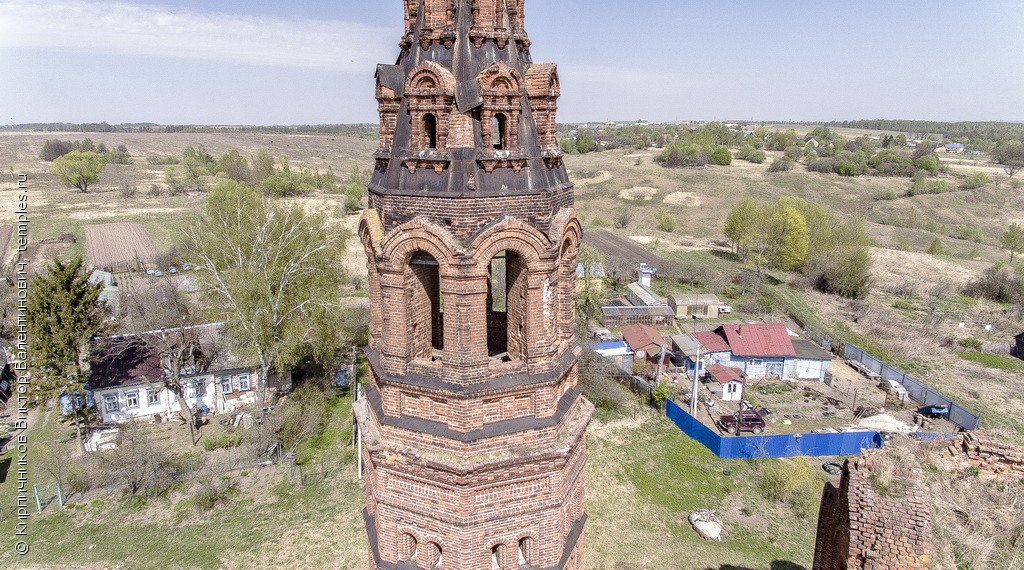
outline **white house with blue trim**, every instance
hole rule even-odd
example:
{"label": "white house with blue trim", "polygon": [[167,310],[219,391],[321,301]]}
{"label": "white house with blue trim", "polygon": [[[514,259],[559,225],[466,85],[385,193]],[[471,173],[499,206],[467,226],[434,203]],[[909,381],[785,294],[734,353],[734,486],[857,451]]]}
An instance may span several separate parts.
{"label": "white house with blue trim", "polygon": [[738,369],[748,378],[775,376],[782,378],[823,381],[829,369],[832,356],[812,342],[797,338],[782,324],[753,323],[749,324],[725,324],[711,331],[673,337],[677,360],[681,360],[689,374],[693,374],[696,367],[696,355],[699,350],[701,360],[699,375],[704,375],[707,366],[717,364]]}

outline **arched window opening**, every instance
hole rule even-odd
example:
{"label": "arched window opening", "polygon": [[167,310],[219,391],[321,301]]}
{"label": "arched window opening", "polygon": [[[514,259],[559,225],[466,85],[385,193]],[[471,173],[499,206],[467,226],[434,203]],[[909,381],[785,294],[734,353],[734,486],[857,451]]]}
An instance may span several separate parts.
{"label": "arched window opening", "polygon": [[504,545],[499,543],[495,545],[491,548],[491,570],[500,570],[504,567],[502,565],[502,560],[504,552]]}
{"label": "arched window opening", "polygon": [[487,327],[489,356],[493,359],[504,361],[523,358],[526,351],[525,333],[527,309],[526,303],[527,287],[527,274],[525,261],[514,251],[506,250],[499,253],[492,258],[489,269],[488,314]]}
{"label": "arched window opening", "polygon": [[415,561],[417,549],[417,542],[414,536],[408,533],[404,533],[400,536],[399,543],[399,555],[400,561],[407,562]]}
{"label": "arched window opening", "polygon": [[417,251],[410,260],[409,296],[407,308],[409,316],[410,346],[412,358],[420,358],[439,359],[444,347],[443,340],[443,301],[440,290],[440,269],[438,261],[428,253]]}
{"label": "arched window opening", "polygon": [[437,82],[431,75],[425,75],[417,80],[415,87],[422,90],[431,90],[437,88]]}
{"label": "arched window opening", "polygon": [[426,148],[431,149],[437,149],[437,121],[436,116],[432,113],[428,113],[424,115],[423,122],[423,128]]}
{"label": "arched window opening", "polygon": [[502,112],[494,115],[492,122],[492,134],[493,148],[497,150],[502,150],[507,148],[507,118]]}
{"label": "arched window opening", "polygon": [[430,542],[427,546],[427,567],[431,569],[438,569],[442,568],[443,560],[443,553],[441,548],[437,543]]}
{"label": "arched window opening", "polygon": [[533,537],[525,537],[519,540],[518,557],[519,566],[532,565],[533,561]]}

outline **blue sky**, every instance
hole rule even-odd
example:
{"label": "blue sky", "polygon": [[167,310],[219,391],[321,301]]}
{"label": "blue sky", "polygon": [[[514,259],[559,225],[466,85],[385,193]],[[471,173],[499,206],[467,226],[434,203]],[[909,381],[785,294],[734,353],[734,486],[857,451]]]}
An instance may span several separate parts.
{"label": "blue sky", "polygon": [[[837,120],[867,118],[905,118],[936,120],[1024,120],[1024,4],[1019,0],[956,2],[945,0],[713,0],[526,0],[527,30],[534,42],[533,60],[558,62],[562,85],[559,121],[647,119],[656,121],[757,119],[770,120]],[[0,0],[0,124],[31,122],[151,122],[175,124],[286,124],[376,122],[373,77],[375,63],[393,63],[402,26],[401,0],[268,1],[98,0]]]}

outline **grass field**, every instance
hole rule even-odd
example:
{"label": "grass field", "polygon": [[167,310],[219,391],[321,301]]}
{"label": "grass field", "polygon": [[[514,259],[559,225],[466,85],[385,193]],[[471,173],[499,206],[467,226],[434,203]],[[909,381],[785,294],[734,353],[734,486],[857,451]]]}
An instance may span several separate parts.
{"label": "grass field", "polygon": [[[351,469],[322,483],[303,486],[276,466],[225,475],[238,487],[225,504],[203,512],[196,511],[184,492],[137,502],[107,496],[90,499],[62,511],[54,507],[30,519],[31,553],[15,559],[9,550],[0,554],[0,567],[15,569],[46,568],[277,568],[286,567],[355,569],[365,566],[365,535],[360,514],[364,499],[362,484],[353,480],[352,449],[348,447],[346,407],[338,403],[328,433],[316,450],[320,457],[343,457]],[[757,487],[759,464],[717,458],[652,410],[638,409],[629,415],[593,425],[588,435],[587,542],[587,569],[731,568],[788,569],[810,568],[814,536],[814,514],[799,519],[788,506],[764,499]],[[695,508],[718,509],[731,534],[722,542],[704,542],[690,527],[685,517]],[[41,438],[53,436],[49,420],[37,432]]]}

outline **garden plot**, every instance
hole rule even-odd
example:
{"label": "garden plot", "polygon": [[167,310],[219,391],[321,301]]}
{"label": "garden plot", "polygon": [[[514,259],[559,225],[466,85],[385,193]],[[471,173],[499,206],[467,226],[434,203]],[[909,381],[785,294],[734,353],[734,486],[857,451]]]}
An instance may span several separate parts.
{"label": "garden plot", "polygon": [[140,223],[132,222],[113,223],[84,226],[88,262],[95,267],[115,272],[123,272],[152,262],[158,253],[153,241]]}
{"label": "garden plot", "polygon": [[[835,359],[831,366],[832,384],[810,381],[783,381],[764,379],[747,379],[743,397],[757,409],[766,408],[772,413],[765,418],[767,423],[766,435],[841,430],[856,426],[862,419],[882,413],[887,414],[906,426],[915,426],[915,413],[920,404],[908,399],[904,403],[888,396],[877,381],[863,377],[841,360]],[[715,422],[721,415],[736,413],[738,402],[722,402],[715,400],[716,407],[708,413],[702,405],[697,417],[709,427],[718,430]],[[921,430],[937,433],[953,433],[957,427],[945,420],[932,420]],[[706,388],[702,387],[701,392],[706,394]],[[875,428],[864,428],[866,432]]]}

